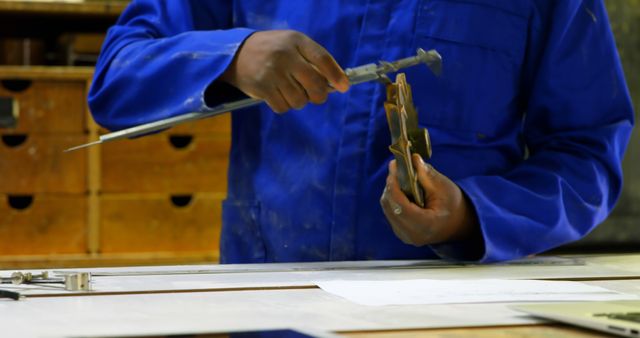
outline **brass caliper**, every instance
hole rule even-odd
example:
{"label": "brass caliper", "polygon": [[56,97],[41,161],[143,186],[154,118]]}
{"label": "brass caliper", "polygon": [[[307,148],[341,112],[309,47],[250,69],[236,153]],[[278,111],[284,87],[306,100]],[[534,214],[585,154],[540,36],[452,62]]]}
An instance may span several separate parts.
{"label": "brass caliper", "polygon": [[432,151],[429,135],[426,128],[420,128],[418,124],[418,114],[413,104],[411,86],[407,83],[405,73],[398,73],[395,82],[389,82],[386,86],[387,99],[384,105],[393,143],[388,147],[395,157],[397,164],[397,176],[401,189],[409,199],[421,207],[425,207],[425,193],[418,181],[417,172],[413,165],[412,154],[419,154],[425,161],[431,157]]}

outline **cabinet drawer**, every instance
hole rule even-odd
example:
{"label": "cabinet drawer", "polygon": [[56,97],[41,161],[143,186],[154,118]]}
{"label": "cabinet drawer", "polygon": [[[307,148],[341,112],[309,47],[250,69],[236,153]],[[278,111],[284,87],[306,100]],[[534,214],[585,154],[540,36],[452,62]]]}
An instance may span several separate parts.
{"label": "cabinet drawer", "polygon": [[181,193],[204,192],[226,192],[226,176],[230,143],[230,138],[204,135],[189,135],[159,134],[132,140],[118,141],[103,145],[101,173],[102,191],[108,193],[136,192]]}
{"label": "cabinet drawer", "polygon": [[85,131],[86,99],[86,81],[80,80],[28,80],[4,79],[0,77],[0,96],[5,102],[11,101],[5,105],[17,107],[18,114],[15,118],[15,126],[0,129],[4,133],[80,133]]}
{"label": "cabinet drawer", "polygon": [[183,253],[190,252],[217,253],[220,234],[222,196],[210,194],[180,195],[146,195],[104,194],[101,200],[100,249],[101,253],[123,253],[168,252]]}
{"label": "cabinet drawer", "polygon": [[87,244],[86,223],[87,222],[86,201],[84,195],[12,195],[0,194],[0,236],[1,240],[0,255],[28,255],[86,253]]}
{"label": "cabinet drawer", "polygon": [[87,158],[86,151],[79,151],[67,153],[62,153],[66,148],[83,143],[88,139],[83,135],[36,135],[18,134],[8,135],[3,133],[0,137],[0,193],[23,193],[28,194],[45,192],[52,193],[84,193],[87,189],[86,176]]}

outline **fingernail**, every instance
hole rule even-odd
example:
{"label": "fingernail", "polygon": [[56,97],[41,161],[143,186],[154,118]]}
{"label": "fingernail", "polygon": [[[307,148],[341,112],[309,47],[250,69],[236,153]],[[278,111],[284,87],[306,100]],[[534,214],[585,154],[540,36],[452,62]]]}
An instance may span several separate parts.
{"label": "fingernail", "polygon": [[340,78],[339,84],[340,86],[343,91],[344,92],[345,92],[349,89],[350,83],[348,78],[345,73],[341,79]]}

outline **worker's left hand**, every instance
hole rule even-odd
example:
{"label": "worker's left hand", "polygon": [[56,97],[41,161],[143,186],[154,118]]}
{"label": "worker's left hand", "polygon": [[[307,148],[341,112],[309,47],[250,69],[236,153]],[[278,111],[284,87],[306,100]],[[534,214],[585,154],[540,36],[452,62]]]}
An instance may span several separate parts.
{"label": "worker's left hand", "polygon": [[478,234],[479,224],[475,211],[471,203],[458,186],[449,179],[424,162],[419,155],[414,154],[412,159],[418,175],[418,179],[425,192],[425,209],[411,202],[401,190],[397,177],[397,168],[395,159],[390,162],[386,186],[380,200],[384,213],[397,237],[407,244],[418,246],[441,243],[456,240],[464,240]]}

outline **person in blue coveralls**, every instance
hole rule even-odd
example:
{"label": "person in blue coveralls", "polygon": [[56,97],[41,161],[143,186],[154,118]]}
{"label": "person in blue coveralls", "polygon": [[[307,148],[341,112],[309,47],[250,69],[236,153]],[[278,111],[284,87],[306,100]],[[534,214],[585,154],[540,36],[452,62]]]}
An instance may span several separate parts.
{"label": "person in blue coveralls", "polygon": [[[186,1],[134,0],[107,34],[88,99],[96,121],[112,131],[210,107],[249,96],[266,100],[266,104],[233,112],[228,197],[223,203],[221,263],[389,259],[417,259],[442,258],[490,262],[514,259],[541,252],[582,237],[608,216],[622,189],[621,161],[633,126],[632,106],[602,0],[361,0],[293,1],[236,0]],[[443,75],[437,78],[424,66],[405,69],[422,125],[430,130],[434,156],[426,163],[414,157],[420,181],[428,194],[425,209],[410,202],[399,190],[383,103],[385,99],[385,86],[371,82],[350,87],[343,69],[381,60],[393,60],[413,55],[417,48],[437,50],[443,57]]]}

